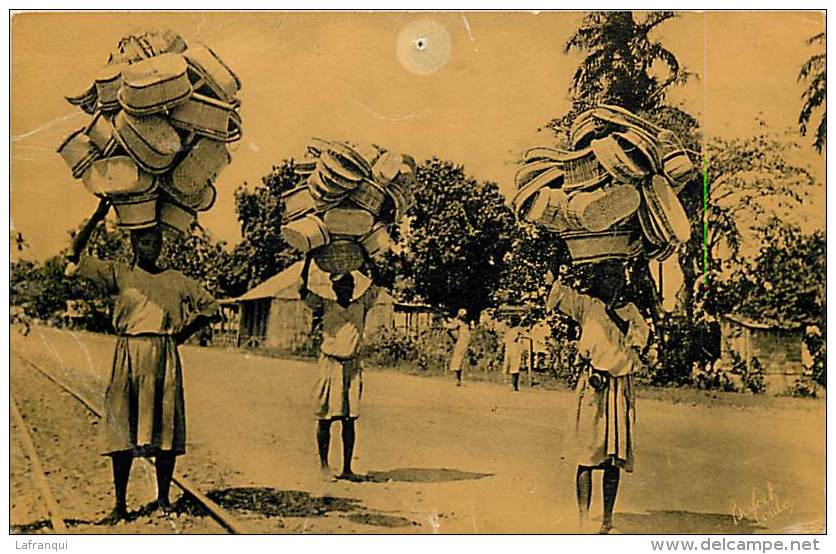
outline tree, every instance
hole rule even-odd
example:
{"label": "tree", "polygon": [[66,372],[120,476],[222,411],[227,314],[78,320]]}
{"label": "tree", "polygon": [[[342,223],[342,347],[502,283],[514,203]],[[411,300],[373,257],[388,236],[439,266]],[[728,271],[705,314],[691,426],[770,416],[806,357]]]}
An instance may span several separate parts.
{"label": "tree", "polygon": [[[814,45],[819,47],[819,51],[810,57],[801,67],[797,80],[806,83],[807,87],[802,96],[803,104],[798,121],[801,135],[806,136],[813,112],[826,104],[826,32],[821,32],[807,40],[807,45]],[[826,142],[826,109],[822,111],[820,120],[815,132],[814,146],[818,152],[821,152]]]}
{"label": "tree", "polygon": [[715,315],[731,310],[733,306],[719,304],[715,288],[732,273],[747,266],[746,258],[765,236],[759,229],[776,218],[786,220],[794,208],[798,207],[815,181],[807,168],[789,163],[787,159],[792,151],[800,147],[791,138],[766,131],[766,123],[760,122],[761,130],[756,136],[729,140],[717,139],[709,143],[707,155],[707,192],[704,230],[698,235],[703,251],[703,257],[688,256],[689,271],[697,277],[695,303],[688,308],[691,314],[705,313]]}
{"label": "tree", "polygon": [[263,177],[261,185],[249,190],[246,183],[235,192],[236,212],[241,228],[243,239],[233,250],[227,285],[229,291],[235,295],[241,294],[252,287],[283,270],[299,259],[300,255],[286,244],[280,233],[284,208],[280,195],[298,185],[302,178],[293,171],[293,160],[289,159],[272,168],[270,173]]}
{"label": "tree", "polygon": [[505,204],[497,185],[491,182],[480,182],[466,174],[463,167],[437,158],[433,158],[418,166],[416,173],[415,206],[410,211],[408,225],[400,240],[402,251],[399,255],[402,272],[400,277],[412,284],[406,293],[429,304],[452,312],[465,307],[470,318],[476,319],[482,310],[495,304],[493,295],[498,286],[505,264],[505,257],[511,248],[516,231],[513,214]]}
{"label": "tree", "polygon": [[[666,91],[672,86],[685,84],[694,74],[681,65],[675,55],[652,37],[652,32],[661,24],[677,16],[672,11],[651,11],[641,20],[637,20],[631,12],[590,12],[582,21],[581,25],[566,42],[563,49],[564,55],[574,51],[585,52],[585,57],[575,72],[569,91],[573,106],[568,114],[552,120],[547,126],[562,138],[576,116],[586,109],[600,103],[616,104],[635,112],[652,112],[665,104]],[[664,68],[660,75],[657,70],[660,66]]]}

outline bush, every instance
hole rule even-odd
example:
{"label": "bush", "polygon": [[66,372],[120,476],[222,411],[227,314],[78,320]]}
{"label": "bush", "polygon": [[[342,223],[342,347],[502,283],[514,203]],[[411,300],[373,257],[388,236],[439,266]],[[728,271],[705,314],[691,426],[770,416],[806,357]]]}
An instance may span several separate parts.
{"label": "bush", "polygon": [[667,385],[680,386],[692,383],[694,325],[686,316],[669,315],[659,320],[656,335],[658,356],[650,369],[650,382],[654,385]]}
{"label": "bush", "polygon": [[388,327],[380,330],[364,347],[364,358],[374,365],[395,366],[407,362],[414,362],[418,357],[418,346],[415,339],[393,328]]}
{"label": "bush", "polygon": [[790,396],[796,397],[815,398],[817,395],[817,386],[816,382],[809,378],[805,377],[798,377],[789,391]]}
{"label": "bush", "polygon": [[726,392],[737,392],[738,388],[730,376],[729,372],[721,370],[705,369],[698,369],[694,374],[693,381],[693,385],[699,389],[708,390],[718,390]]}
{"label": "bush", "polygon": [[498,372],[502,369],[503,356],[501,339],[495,330],[479,323],[472,329],[470,346],[468,350],[467,360],[470,371],[480,371],[485,373]]}

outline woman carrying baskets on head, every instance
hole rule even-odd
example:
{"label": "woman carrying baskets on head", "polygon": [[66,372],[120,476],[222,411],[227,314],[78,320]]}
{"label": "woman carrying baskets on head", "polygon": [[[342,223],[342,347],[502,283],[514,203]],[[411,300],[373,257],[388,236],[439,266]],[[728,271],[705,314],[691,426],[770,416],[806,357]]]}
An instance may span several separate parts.
{"label": "woman carrying baskets on head", "polygon": [[635,304],[626,302],[621,294],[625,277],[623,267],[616,266],[617,272],[600,272],[593,281],[590,294],[582,294],[558,281],[554,282],[547,301],[547,310],[557,309],[580,325],[579,352],[587,363],[587,370],[582,373],[577,385],[577,407],[574,424],[577,462],[576,489],[581,527],[586,528],[592,492],[592,470],[603,470],[603,514],[600,534],[609,533],[613,526],[613,511],[617,494],[621,470],[632,473],[634,460],[635,430],[635,399],[633,387],[633,375],[642,367],[639,352],[648,342],[649,328]]}
{"label": "woman carrying baskets on head", "polygon": [[162,234],[158,226],[131,231],[132,264],[106,261],[82,254],[92,232],[107,213],[110,205],[102,199],[97,210],[74,238],[68,258],[67,274],[85,278],[101,286],[115,298],[112,320],[117,339],[113,364],[105,400],[105,454],[112,459],[115,494],[115,507],[110,519],[114,521],[127,518],[126,493],[133,457],[155,457],[158,493],[158,507],[165,513],[170,512],[169,493],[176,457],[185,453],[186,427],[182,373],[178,346],[211,321],[220,309],[213,297],[198,284],[177,271],[158,267],[157,262],[162,246]]}

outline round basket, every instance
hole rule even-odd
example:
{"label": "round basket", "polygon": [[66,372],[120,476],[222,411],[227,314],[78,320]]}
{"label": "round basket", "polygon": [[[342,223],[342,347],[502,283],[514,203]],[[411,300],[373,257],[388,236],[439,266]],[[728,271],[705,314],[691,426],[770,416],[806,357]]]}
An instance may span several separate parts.
{"label": "round basket", "polygon": [[364,258],[360,244],[352,240],[336,240],[314,251],[314,259],[318,266],[324,271],[328,273],[347,273],[359,269],[364,262]]}

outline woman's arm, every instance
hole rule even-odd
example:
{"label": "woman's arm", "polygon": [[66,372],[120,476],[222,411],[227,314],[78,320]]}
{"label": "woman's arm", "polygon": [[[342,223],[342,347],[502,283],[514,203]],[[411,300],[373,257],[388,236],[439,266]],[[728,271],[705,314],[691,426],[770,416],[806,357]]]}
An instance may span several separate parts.
{"label": "woman's arm", "polygon": [[85,223],[73,239],[70,251],[67,257],[71,263],[77,264],[83,251],[87,244],[92,233],[96,227],[104,218],[109,210],[110,206],[108,199],[101,199],[96,210],[92,215]]}
{"label": "woman's arm", "polygon": [[179,345],[185,342],[195,333],[213,321],[214,318],[206,315],[198,315],[179,332],[174,335],[175,342]]}
{"label": "woman's arm", "polygon": [[310,292],[308,288],[308,282],[312,257],[311,253],[307,253],[305,259],[301,274],[301,284],[299,292],[301,299],[304,300],[307,298]]}

